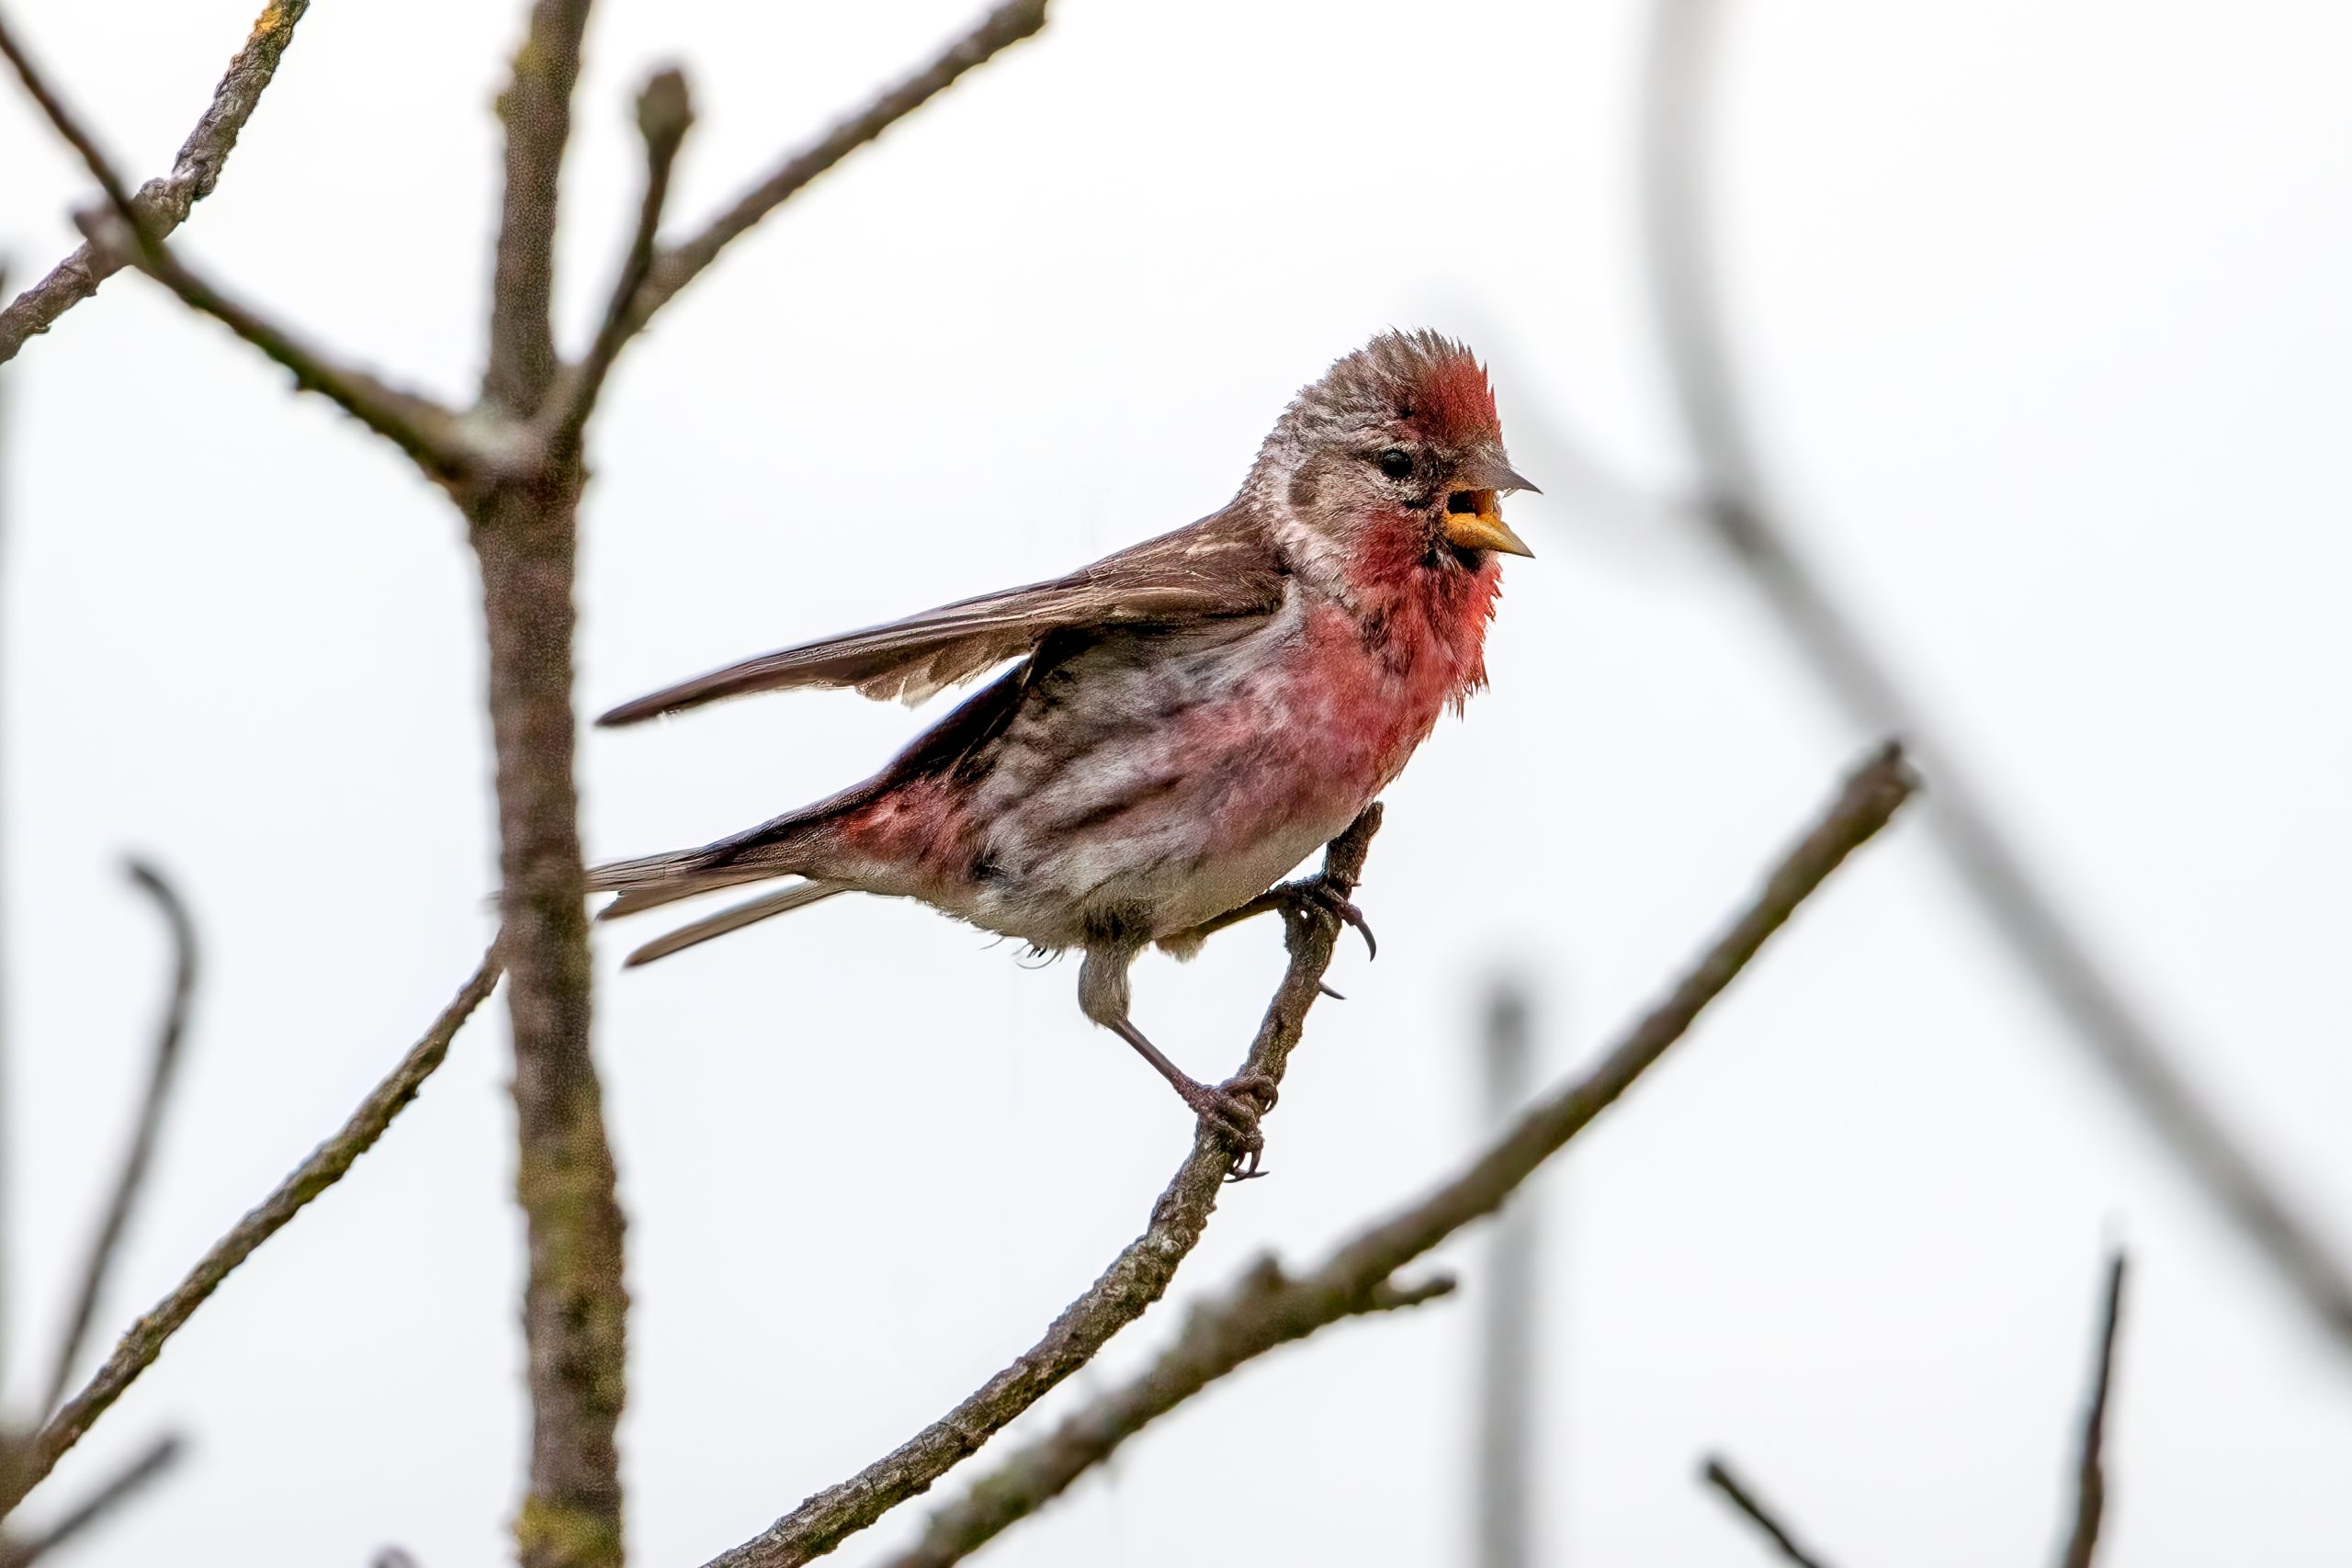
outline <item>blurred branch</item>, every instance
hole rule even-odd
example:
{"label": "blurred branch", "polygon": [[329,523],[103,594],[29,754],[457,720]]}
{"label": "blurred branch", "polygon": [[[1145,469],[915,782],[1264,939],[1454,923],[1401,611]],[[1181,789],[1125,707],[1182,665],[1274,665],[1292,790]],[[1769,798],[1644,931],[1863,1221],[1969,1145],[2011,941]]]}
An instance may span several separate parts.
{"label": "blurred branch", "polygon": [[1801,1548],[1787,1530],[1758,1497],[1736,1477],[1720,1456],[1709,1456],[1702,1466],[1702,1479],[1713,1486],[1762,1532],[1787,1560],[1802,1568],[1826,1568],[1822,1560]]}
{"label": "blurred branch", "polygon": [[[1533,1568],[1536,1337],[1540,1320],[1537,1194],[1531,1190],[1500,1215],[1487,1241],[1478,1376],[1474,1484],[1476,1489],[1475,1562],[1478,1568]],[[1506,976],[1496,981],[1486,1000],[1482,1051],[1490,1126],[1505,1127],[1520,1113],[1531,1086],[1532,1039],[1531,998],[1518,979]]]}
{"label": "blurred branch", "polygon": [[112,214],[75,214],[90,243],[119,265],[135,265],[178,296],[190,308],[210,316],[292,374],[298,389],[317,392],[401,449],[436,480],[453,483],[496,457],[474,439],[456,413],[422,396],[391,388],[365,370],[335,364],[249,306],[235,300],[171,254],[89,131],[28,58],[5,19],[0,17],[0,50],[61,138],[73,146],[106,194]]}
{"label": "blurred branch", "polygon": [[1012,44],[1039,32],[1046,23],[1048,0],[1004,0],[928,64],[884,91],[863,109],[837,123],[814,143],[792,155],[694,237],[662,251],[629,310],[624,336],[633,334],[713,261],[725,247],[860,147],[871,141],[967,73]]}
{"label": "blurred branch", "polygon": [[[707,1568],[794,1568],[836,1549],[842,1540],[927,1488],[1099,1351],[1111,1337],[1160,1298],[1177,1269],[1200,1240],[1234,1159],[1223,1133],[1204,1120],[1188,1157],[1155,1204],[1148,1226],[1050,1325],[1039,1341],[944,1416],[854,1476],[809,1497],[762,1534],[714,1559]],[[1333,953],[1340,928],[1338,916],[1319,908],[1285,919],[1289,964],[1239,1071],[1280,1082]],[[1375,803],[1327,848],[1323,874],[1345,900],[1358,882],[1383,809]]]}
{"label": "blurred branch", "polygon": [[556,413],[545,427],[544,441],[552,449],[575,445],[589,418],[605,379],[630,330],[629,308],[653,266],[658,230],[667,197],[674,164],[693,118],[687,84],[682,73],[671,68],[655,73],[638,98],[638,121],[646,156],[646,178],[637,225],[596,335],[582,361],[560,378],[549,400]]}
{"label": "blurred branch", "polygon": [[20,1447],[16,1472],[0,1480],[0,1517],[5,1517],[159,1355],[164,1345],[233,1270],[315,1198],[337,1182],[379,1138],[444,1059],[458,1029],[494,987],[502,968],[495,943],[477,970],[389,1076],[376,1086],[336,1134],[317,1148],[204,1256],[176,1288],[130,1326],[97,1373]]}
{"label": "blurred branch", "polygon": [[1860,727],[1908,736],[1938,785],[1928,823],[1989,923],[2035,985],[2158,1139],[2256,1245],[2345,1349],[2352,1349],[2352,1275],[2326,1240],[2216,1115],[2177,1064],[2186,1058],[2103,966],[2017,848],[2011,833],[1850,614],[1797,552],[1792,530],[1770,499],[1729,362],[1706,205],[1707,118],[1713,44],[1722,9],[1719,0],[1659,0],[1649,56],[1644,155],[1645,205],[1659,332],[1704,491],[1697,511],[1721,544],[1746,569],[1813,671]]}
{"label": "blurred branch", "polygon": [[128,867],[131,881],[156,901],[169,931],[174,954],[174,977],[170,996],[151,1057],[149,1077],[133,1134],[100,1226],[94,1237],[46,1389],[35,1413],[43,1416],[56,1408],[67,1391],[152,1159],[175,1075],[198,971],[198,945],[193,923],[184,900],[158,869],[134,859]]}
{"label": "blurred branch", "polygon": [[[310,0],[269,0],[216,88],[209,107],[180,148],[170,175],[147,182],[132,198],[146,231],[159,240],[172,232],[216,186],[227,158],[272,78]],[[48,275],[0,310],[0,363],[12,358],[29,337],[44,332],[69,309],[96,292],[103,281],[124,265],[119,254],[86,243],[52,268]]]}
{"label": "blurred branch", "polygon": [[1288,1279],[1271,1258],[1259,1263],[1229,1295],[1194,1309],[1175,1342],[1143,1377],[1088,1404],[1049,1437],[1013,1456],[932,1517],[919,1544],[891,1561],[887,1568],[946,1568],[1051,1500],[1145,1426],[1250,1359],[1344,1319],[1429,1299],[1451,1282],[1402,1286],[1393,1277],[1468,1224],[1499,1209],[1517,1189],[1653,1066],[1845,858],[1883,828],[1917,785],[1897,748],[1890,743],[1848,778],[1836,803],[1770,873],[1754,900],[1673,988],[1587,1076],[1561,1087],[1525,1111],[1483,1155],[1417,1203],[1360,1232],[1306,1274]]}
{"label": "blurred branch", "polygon": [[43,1531],[20,1542],[0,1542],[0,1568],[28,1568],[47,1553],[65,1544],[117,1511],[175,1466],[184,1451],[184,1440],[175,1434],[168,1434],[152,1443],[134,1461],[86,1499]]}
{"label": "blurred branch", "polygon": [[2120,1251],[2111,1261],[2103,1303],[2097,1359],[2078,1450],[2075,1509],[2068,1540],[2062,1560],[2063,1568],[2091,1568],[2099,1535],[2105,1502],[2103,1446],[2114,1356],[2126,1269],[2126,1257]]}

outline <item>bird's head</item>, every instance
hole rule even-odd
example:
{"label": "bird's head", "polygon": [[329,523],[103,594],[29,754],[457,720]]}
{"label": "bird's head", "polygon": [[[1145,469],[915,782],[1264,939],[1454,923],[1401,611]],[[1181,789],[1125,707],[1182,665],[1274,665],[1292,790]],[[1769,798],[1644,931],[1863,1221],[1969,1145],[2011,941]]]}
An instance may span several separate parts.
{"label": "bird's head", "polygon": [[1478,570],[1493,552],[1532,555],[1500,516],[1499,495],[1535,487],[1511,468],[1504,448],[1493,394],[1484,369],[1466,348],[1432,332],[1385,333],[1339,361],[1293,402],[1266,441],[1251,476],[1250,492],[1272,515],[1293,557],[1359,558],[1374,537],[1409,542],[1431,568]]}

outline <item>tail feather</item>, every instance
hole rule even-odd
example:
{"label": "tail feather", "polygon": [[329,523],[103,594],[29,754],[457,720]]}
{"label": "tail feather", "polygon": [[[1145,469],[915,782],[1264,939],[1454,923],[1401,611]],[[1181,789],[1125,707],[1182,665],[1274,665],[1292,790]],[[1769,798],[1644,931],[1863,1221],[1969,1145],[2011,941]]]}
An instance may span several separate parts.
{"label": "tail feather", "polygon": [[625,961],[624,966],[636,966],[654,961],[763,919],[813,904],[837,894],[853,890],[850,885],[811,880],[729,908],[680,928],[633,951]]}
{"label": "tail feather", "polygon": [[607,920],[623,918],[725,887],[774,878],[785,874],[769,867],[735,866],[708,871],[684,870],[662,880],[634,886],[625,886],[616,897],[597,912],[596,919]]}

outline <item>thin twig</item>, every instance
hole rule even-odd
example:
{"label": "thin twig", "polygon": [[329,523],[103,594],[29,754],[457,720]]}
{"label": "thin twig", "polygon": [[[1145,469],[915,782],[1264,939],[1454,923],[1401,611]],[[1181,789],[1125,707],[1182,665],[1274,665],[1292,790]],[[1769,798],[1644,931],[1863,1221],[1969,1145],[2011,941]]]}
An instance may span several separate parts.
{"label": "thin twig", "polygon": [[1589,1074],[1555,1090],[1518,1117],[1510,1131],[1470,1165],[1410,1207],[1367,1227],[1306,1274],[1288,1279],[1272,1259],[1261,1260],[1231,1292],[1193,1311],[1175,1342],[1141,1378],[1088,1404],[1051,1435],[1013,1456],[932,1517],[921,1540],[886,1568],[945,1568],[1048,1502],[1142,1427],[1249,1360],[1346,1318],[1423,1300],[1443,1284],[1400,1287],[1393,1277],[1464,1225],[1498,1209],[1532,1174],[1652,1066],[1844,859],[1882,829],[1917,784],[1891,744],[1849,777],[1830,810],[1770,875],[1752,903],[1668,995]]}
{"label": "thin twig", "polygon": [[[856,1475],[812,1495],[762,1534],[715,1559],[708,1568],[792,1568],[824,1554],[929,1486],[1098,1352],[1111,1337],[1160,1298],[1178,1267],[1199,1241],[1222,1190],[1234,1154],[1222,1134],[1204,1122],[1188,1156],[1155,1204],[1146,1231],[1121,1252],[1094,1282],[1057,1317],[1040,1340],[943,1417]],[[1286,920],[1289,964],[1240,1070],[1280,1082],[1341,931],[1338,918],[1318,906]],[[1382,810],[1374,804],[1327,849],[1323,874],[1345,899],[1358,883]]]}
{"label": "thin twig", "polygon": [[165,1344],[234,1269],[313,1200],[343,1178],[362,1154],[371,1147],[443,1061],[458,1029],[494,987],[502,969],[495,943],[479,967],[392,1071],[372,1089],[338,1132],[317,1148],[204,1255],[177,1287],[130,1327],[98,1371],[22,1446],[18,1470],[0,1483],[0,1516],[4,1516],[33,1488],[159,1355]]}
{"label": "thin twig", "polygon": [[[215,188],[227,158],[274,74],[310,0],[269,0],[214,91],[210,104],[179,150],[171,175],[147,182],[133,198],[149,232],[160,239],[179,227],[195,205]],[[119,254],[85,243],[0,310],[0,363],[12,358],[30,337],[47,331],[66,310],[90,296],[123,264]]]}
{"label": "thin twig", "polygon": [[551,319],[554,253],[560,172],[571,127],[571,101],[581,67],[581,49],[591,0],[533,0],[525,39],[514,58],[512,77],[497,106],[505,132],[503,197],[494,260],[490,333],[491,352],[484,380],[484,398],[518,418],[534,414],[558,370]]}
{"label": "thin twig", "polygon": [[79,1505],[38,1534],[20,1542],[0,1544],[0,1568],[28,1568],[40,1559],[104,1520],[167,1472],[181,1458],[186,1444],[177,1434],[168,1434],[152,1443],[136,1459]]}
{"label": "thin twig", "polygon": [[2098,1354],[2078,1449],[2075,1506],[2068,1540],[2061,1560],[2063,1568],[2091,1568],[2099,1537],[2105,1503],[2104,1439],[2117,1336],[2126,1270],[2126,1258],[2120,1251],[2111,1261],[2103,1301]]}
{"label": "thin twig", "polygon": [[638,98],[638,121],[646,156],[646,177],[637,223],[597,333],[582,362],[564,374],[548,400],[555,416],[546,423],[542,439],[550,449],[561,449],[577,442],[590,417],[604,383],[629,333],[630,305],[652,269],[659,227],[678,152],[693,118],[688,85],[681,71],[671,69],[655,73]]}
{"label": "thin twig", "polygon": [[650,275],[629,308],[625,335],[634,333],[714,260],[725,247],[860,147],[871,141],[967,73],[1012,44],[1037,33],[1046,24],[1048,0],[1004,0],[928,64],[884,91],[863,109],[837,123],[815,142],[790,157],[692,238],[660,252]]}
{"label": "thin twig", "polygon": [[75,1363],[80,1358],[108,1277],[153,1157],[175,1075],[198,972],[198,946],[193,922],[184,900],[158,869],[134,859],[127,868],[132,882],[156,901],[169,931],[174,954],[174,976],[169,998],[152,1055],[148,1080],[133,1134],[103,1219],[94,1237],[44,1395],[36,1410],[40,1416],[54,1410],[68,1390]]}
{"label": "thin twig", "polygon": [[1928,826],[2010,953],[2159,1141],[2250,1238],[2344,1348],[2352,1349],[2352,1271],[2271,1174],[2266,1173],[2177,1064],[2194,1057],[2168,1040],[2096,955],[2016,845],[2014,837],[1878,649],[1795,547],[1792,530],[1770,496],[1732,370],[1715,281],[1706,196],[1706,107],[1719,0],[1662,0],[1656,14],[1645,96],[1645,205],[1661,340],[1704,491],[1698,511],[1718,540],[1747,571],[1815,676],[1861,728],[1905,734],[1938,784]]}
{"label": "thin twig", "polygon": [[1783,1556],[1800,1568],[1826,1568],[1819,1557],[1803,1549],[1752,1491],[1737,1479],[1719,1456],[1708,1456],[1702,1467],[1702,1480],[1713,1486],[1762,1532]]}
{"label": "thin twig", "polygon": [[93,136],[29,60],[0,16],[0,50],[59,135],[75,150],[107,197],[110,212],[74,215],[88,242],[123,265],[136,265],[200,313],[209,315],[292,374],[298,389],[318,393],[396,446],[435,479],[453,484],[494,459],[452,412],[426,398],[390,387],[365,370],[336,364],[250,306],[235,300],[170,252]]}

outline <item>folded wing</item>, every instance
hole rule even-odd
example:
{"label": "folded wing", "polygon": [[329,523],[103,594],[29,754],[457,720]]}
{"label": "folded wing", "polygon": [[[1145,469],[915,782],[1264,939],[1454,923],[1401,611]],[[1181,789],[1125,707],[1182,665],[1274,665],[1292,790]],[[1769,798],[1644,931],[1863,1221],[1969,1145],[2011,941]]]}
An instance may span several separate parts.
{"label": "folded wing", "polygon": [[1272,549],[1247,519],[1229,511],[1122,551],[1061,579],[974,597],[882,626],[770,653],[705,674],[616,707],[597,721],[616,727],[735,696],[800,687],[854,688],[870,698],[914,703],[1030,651],[1055,629],[1271,613],[1281,603],[1283,571]]}

